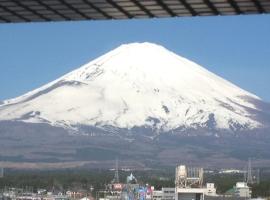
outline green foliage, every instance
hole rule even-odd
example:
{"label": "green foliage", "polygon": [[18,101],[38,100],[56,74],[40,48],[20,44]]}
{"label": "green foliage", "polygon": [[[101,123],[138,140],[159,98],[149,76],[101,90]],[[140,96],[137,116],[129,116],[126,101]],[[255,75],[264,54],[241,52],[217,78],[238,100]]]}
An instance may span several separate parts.
{"label": "green foliage", "polygon": [[[31,187],[35,192],[38,188],[42,188],[50,190],[54,189],[58,190],[81,189],[89,190],[92,185],[95,191],[104,188],[104,185],[110,183],[114,176],[114,171],[104,170],[95,170],[68,170],[46,171],[7,171],[4,178],[0,178],[0,189],[6,187],[15,187],[22,188]],[[174,187],[174,179],[173,175],[167,172],[159,171],[134,171],[133,173],[136,177],[140,183],[147,183],[154,186],[158,189],[161,189],[161,187]],[[126,177],[132,172],[119,171],[120,181],[124,183],[126,182]]]}
{"label": "green foliage", "polygon": [[44,188],[50,190],[53,188],[59,190],[78,189],[82,189],[89,190],[91,185],[96,189],[103,188],[105,183],[112,179],[113,173],[109,171],[101,170],[94,170],[90,171],[80,170],[72,171],[74,170],[62,170],[60,171],[11,171],[6,174],[5,173],[5,177],[0,179],[0,188],[9,187],[20,187],[18,188],[33,187],[35,191],[38,188]]}
{"label": "green foliage", "polygon": [[205,182],[210,182],[215,183],[215,185],[217,188],[217,193],[223,194],[224,193],[233,187],[236,183],[237,182],[243,181],[243,175],[241,174],[207,174],[205,177]]}
{"label": "green foliage", "polygon": [[252,186],[252,196],[255,197],[270,197],[270,180],[266,181],[264,181],[259,184],[255,185]]}

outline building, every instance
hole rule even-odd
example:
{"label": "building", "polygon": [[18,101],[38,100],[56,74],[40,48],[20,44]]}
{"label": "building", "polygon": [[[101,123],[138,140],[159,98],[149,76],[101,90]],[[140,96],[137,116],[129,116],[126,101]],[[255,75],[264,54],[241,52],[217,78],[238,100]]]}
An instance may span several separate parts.
{"label": "building", "polygon": [[175,200],[175,188],[162,188],[162,200]]}
{"label": "building", "polygon": [[175,199],[178,200],[204,200],[204,188],[178,188],[176,194]]}
{"label": "building", "polygon": [[248,186],[246,182],[237,182],[235,186],[226,192],[225,195],[226,197],[230,197],[234,199],[250,199],[251,197],[252,191],[251,193],[251,188],[249,187]]}
{"label": "building", "polygon": [[252,194],[250,187],[249,188],[246,182],[237,182],[235,187],[234,188],[235,194],[233,194],[237,197],[240,197],[251,198],[251,192]]}
{"label": "building", "polygon": [[152,194],[152,199],[155,200],[162,200],[163,195],[163,191],[159,190],[154,190]]}
{"label": "building", "polygon": [[160,190],[153,190],[152,195],[152,199],[155,200],[175,200],[175,188],[163,188]]}
{"label": "building", "polygon": [[175,200],[204,200],[204,196],[205,190],[202,185],[203,181],[203,168],[196,168],[186,167],[185,165],[181,165],[177,167],[176,166],[175,186],[176,184],[175,193]]}
{"label": "building", "polygon": [[87,196],[87,192],[88,191],[84,190],[80,189],[82,190],[68,191],[66,192],[66,196],[70,198],[76,199],[80,199],[86,196]]}
{"label": "building", "polygon": [[206,183],[206,186],[204,194],[208,196],[217,196],[216,191],[216,189],[214,183]]}

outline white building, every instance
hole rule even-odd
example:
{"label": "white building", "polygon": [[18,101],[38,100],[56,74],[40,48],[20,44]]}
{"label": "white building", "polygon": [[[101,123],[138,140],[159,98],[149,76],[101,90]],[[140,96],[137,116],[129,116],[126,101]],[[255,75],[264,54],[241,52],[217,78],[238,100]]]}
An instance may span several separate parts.
{"label": "white building", "polygon": [[162,200],[163,192],[160,190],[154,190],[152,195],[152,199],[155,200]]}
{"label": "white building", "polygon": [[251,196],[251,192],[252,194],[250,187],[249,188],[246,182],[237,182],[235,187],[234,188],[235,192],[235,196],[237,197],[241,197],[250,198]]}
{"label": "white building", "polygon": [[175,200],[175,188],[162,188],[162,194],[163,192],[162,200]]}
{"label": "white building", "polygon": [[204,200],[204,196],[205,188],[176,188],[176,193],[175,200]]}
{"label": "white building", "polygon": [[155,200],[175,200],[175,188],[162,188],[162,190],[153,190],[152,199]]}
{"label": "white building", "polygon": [[208,196],[217,196],[216,191],[216,189],[214,183],[206,183],[206,186],[204,194]]}

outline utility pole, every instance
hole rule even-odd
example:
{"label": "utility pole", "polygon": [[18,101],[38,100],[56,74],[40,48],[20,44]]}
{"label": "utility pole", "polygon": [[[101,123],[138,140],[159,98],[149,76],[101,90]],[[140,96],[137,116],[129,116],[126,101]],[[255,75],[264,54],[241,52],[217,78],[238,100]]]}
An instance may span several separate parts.
{"label": "utility pole", "polygon": [[119,183],[119,177],[118,164],[118,158],[116,158],[115,165],[115,170],[114,179],[115,183]]}
{"label": "utility pole", "polygon": [[118,170],[119,167],[118,162],[118,158],[116,158],[115,169],[115,173],[113,181],[113,183],[119,183],[119,168]]}
{"label": "utility pole", "polygon": [[260,182],[260,169],[257,169],[256,183],[259,184]]}
{"label": "utility pole", "polygon": [[252,169],[251,163],[251,159],[249,157],[248,163],[247,178],[247,183],[249,184],[253,184]]}

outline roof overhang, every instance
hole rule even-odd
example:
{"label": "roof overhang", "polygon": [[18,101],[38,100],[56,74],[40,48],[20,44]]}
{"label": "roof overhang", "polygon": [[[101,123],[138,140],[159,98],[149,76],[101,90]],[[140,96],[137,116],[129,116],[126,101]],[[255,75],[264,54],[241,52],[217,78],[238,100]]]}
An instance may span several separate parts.
{"label": "roof overhang", "polygon": [[92,20],[120,19],[145,18],[179,17],[190,16],[209,16],[228,15],[251,14],[270,13],[270,0],[0,0],[0,23],[31,22],[58,21]]}

